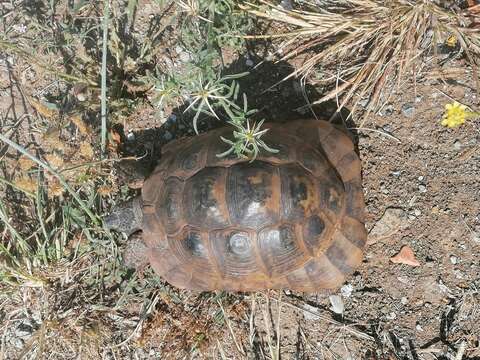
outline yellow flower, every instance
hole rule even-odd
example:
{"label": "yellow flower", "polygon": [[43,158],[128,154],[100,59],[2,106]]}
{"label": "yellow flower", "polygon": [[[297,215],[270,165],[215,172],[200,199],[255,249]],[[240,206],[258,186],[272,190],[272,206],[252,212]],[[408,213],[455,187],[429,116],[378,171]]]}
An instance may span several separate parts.
{"label": "yellow flower", "polygon": [[456,36],[454,35],[452,35],[448,37],[446,41],[446,45],[450,47],[456,47],[458,41]]}
{"label": "yellow flower", "polygon": [[443,119],[441,123],[444,126],[451,128],[464,124],[466,119],[469,114],[466,110],[466,106],[459,103],[455,101],[455,102],[445,105],[445,114],[443,115]]}

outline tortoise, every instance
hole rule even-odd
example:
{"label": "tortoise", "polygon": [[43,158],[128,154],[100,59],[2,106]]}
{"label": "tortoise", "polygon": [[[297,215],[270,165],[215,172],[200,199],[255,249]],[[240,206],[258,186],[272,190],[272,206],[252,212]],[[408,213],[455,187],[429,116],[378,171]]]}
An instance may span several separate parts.
{"label": "tortoise", "polygon": [[255,160],[240,159],[235,156],[218,157],[225,149],[226,144],[219,137],[228,137],[232,130],[226,127],[210,131],[195,137],[172,142],[163,147],[160,161],[143,185],[140,196],[122,205],[105,219],[105,227],[130,234],[141,230],[124,254],[131,266],[151,265],[156,273],[170,284],[180,288],[199,291],[221,290],[232,291],[249,291],[286,288],[298,291],[311,292],[336,290],[362,261],[367,235],[364,224],[364,200],[361,182],[361,163],[350,138],[344,131],[325,121],[315,120],[298,120],[284,124],[272,123],[263,125],[270,130],[262,138],[277,148],[278,153],[261,152]]}

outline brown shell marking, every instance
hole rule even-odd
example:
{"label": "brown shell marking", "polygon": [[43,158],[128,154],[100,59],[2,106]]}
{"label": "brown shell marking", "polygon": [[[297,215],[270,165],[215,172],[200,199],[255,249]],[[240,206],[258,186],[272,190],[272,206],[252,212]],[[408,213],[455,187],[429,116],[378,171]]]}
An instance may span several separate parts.
{"label": "brown shell marking", "polygon": [[254,163],[239,160],[234,157],[219,158],[215,155],[225,151],[226,144],[219,140],[219,136],[229,137],[231,129],[219,129],[188,140],[169,144],[165,156],[143,188],[143,197],[145,202],[144,239],[150,248],[149,257],[151,265],[159,275],[172,284],[184,288],[198,290],[221,289],[235,291],[246,291],[270,288],[289,288],[308,292],[338,287],[362,260],[367,235],[363,223],[364,200],[361,184],[361,165],[348,136],[327,122],[312,120],[283,124],[268,124],[270,130],[264,138],[267,142],[282,150],[279,154],[262,153]]}

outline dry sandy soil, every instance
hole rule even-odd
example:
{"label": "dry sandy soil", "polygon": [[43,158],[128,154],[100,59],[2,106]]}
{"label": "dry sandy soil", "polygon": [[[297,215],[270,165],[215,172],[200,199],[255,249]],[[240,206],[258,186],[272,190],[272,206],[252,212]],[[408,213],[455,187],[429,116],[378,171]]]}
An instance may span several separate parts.
{"label": "dry sandy soil", "polygon": [[[367,208],[368,243],[363,264],[334,295],[342,302],[334,307],[328,294],[305,294],[288,291],[267,291],[254,294],[192,293],[175,289],[157,279],[148,268],[144,276],[122,268],[117,256],[126,244],[120,235],[109,245],[101,245],[102,251],[88,252],[71,261],[73,255],[39,271],[48,279],[43,287],[26,280],[14,286],[3,284],[0,306],[0,359],[36,358],[55,359],[180,359],[184,358],[213,359],[423,359],[480,359],[480,122],[473,120],[458,128],[448,129],[440,125],[445,104],[457,100],[476,109],[479,99],[475,91],[471,72],[461,60],[452,60],[445,74],[438,74],[427,66],[415,83],[407,81],[379,113],[370,115],[363,121],[356,115],[346,122],[356,139],[363,166],[363,182]],[[312,117],[308,110],[297,109],[306,103],[297,80],[293,80],[271,87],[293,68],[296,64],[264,62],[255,69],[245,59],[232,56],[232,68],[248,68],[252,73],[241,85],[263,117],[273,122]],[[171,109],[176,118],[168,121],[148,104],[143,104],[124,121],[124,133],[134,133],[123,149],[132,154],[150,149],[150,158],[156,159],[164,143],[192,133],[190,121],[179,109]],[[31,106],[23,104],[23,97],[48,93],[51,76],[32,71],[29,64],[17,59],[13,64],[5,55],[0,55],[0,116],[5,127],[21,114],[35,114]],[[389,261],[405,245],[413,250],[419,266],[397,264]],[[3,176],[9,175],[19,155],[1,146]],[[18,142],[36,141],[31,128],[33,122],[19,126]],[[136,192],[123,190],[121,194],[114,193],[101,204],[106,212],[114,203]],[[103,168],[115,190],[122,188],[122,181],[114,168]],[[11,206],[25,206],[21,199],[12,195],[12,188],[1,190]],[[314,110],[316,117],[327,118],[332,110],[332,104]],[[111,263],[122,269],[104,273],[93,270]],[[316,90],[307,86],[307,97],[311,102],[320,97]],[[201,124],[203,131],[218,124],[209,120]],[[263,58],[251,55],[255,67]],[[65,90],[55,84],[55,92]]]}

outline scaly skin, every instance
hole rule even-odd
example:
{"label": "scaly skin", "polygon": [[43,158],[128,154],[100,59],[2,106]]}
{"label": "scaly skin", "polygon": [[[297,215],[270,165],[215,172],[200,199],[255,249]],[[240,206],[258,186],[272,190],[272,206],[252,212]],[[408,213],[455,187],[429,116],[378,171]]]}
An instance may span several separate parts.
{"label": "scaly skin", "polygon": [[120,204],[116,206],[111,214],[104,217],[104,224],[105,228],[125,233],[129,236],[135,232],[141,230],[143,217],[142,208],[142,200],[140,196],[139,196],[131,200]]}
{"label": "scaly skin", "polygon": [[110,230],[114,230],[124,233],[128,236],[128,240],[127,245],[123,254],[123,259],[125,266],[142,270],[148,263],[147,252],[147,248],[142,239],[141,227],[143,218],[142,207],[142,202],[141,195],[131,200],[117,205],[112,213],[104,217],[104,227]]}

